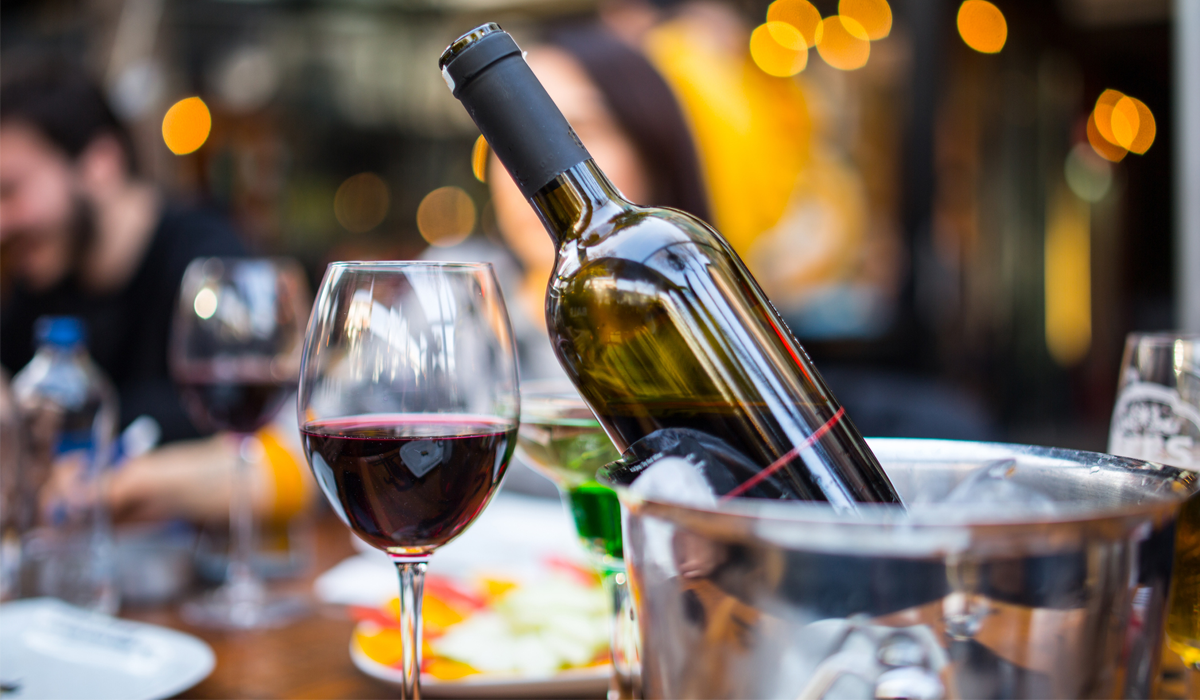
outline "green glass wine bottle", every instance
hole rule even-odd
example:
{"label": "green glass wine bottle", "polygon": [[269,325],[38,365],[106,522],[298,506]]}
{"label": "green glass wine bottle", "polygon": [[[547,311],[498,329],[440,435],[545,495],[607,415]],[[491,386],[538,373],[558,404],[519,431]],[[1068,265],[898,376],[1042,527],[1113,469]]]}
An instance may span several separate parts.
{"label": "green glass wine bottle", "polygon": [[558,249],[546,300],[547,323],[557,358],[618,449],[625,450],[648,438],[695,445],[734,457],[709,461],[704,475],[716,495],[825,501],[845,511],[860,503],[900,503],[900,499],[875,457],[735,252],[714,229],[691,215],[671,209],[638,206],[626,200],[595,163],[528,66],[514,40],[493,22],[463,35],[439,59],[444,78],[541,219]]}

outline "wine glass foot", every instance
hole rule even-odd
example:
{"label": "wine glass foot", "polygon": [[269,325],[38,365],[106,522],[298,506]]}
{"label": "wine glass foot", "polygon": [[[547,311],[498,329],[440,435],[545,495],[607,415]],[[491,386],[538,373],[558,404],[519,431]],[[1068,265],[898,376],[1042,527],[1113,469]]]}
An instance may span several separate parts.
{"label": "wine glass foot", "polygon": [[209,594],[184,604],[180,614],[187,623],[197,626],[221,629],[265,629],[282,627],[310,613],[310,604],[301,597],[264,594],[256,599],[240,600],[228,594],[227,589],[219,589]]}

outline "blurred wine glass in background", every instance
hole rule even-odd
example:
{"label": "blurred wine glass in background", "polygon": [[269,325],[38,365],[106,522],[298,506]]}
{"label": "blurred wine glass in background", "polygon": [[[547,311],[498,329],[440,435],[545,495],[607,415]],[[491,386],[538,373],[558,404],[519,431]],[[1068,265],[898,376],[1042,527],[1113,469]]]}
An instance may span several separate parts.
{"label": "blurred wine glass in background", "polygon": [[[1129,334],[1124,351],[1110,432],[1108,449],[1111,453],[1200,471],[1200,335],[1163,333],[1157,334]],[[1192,697],[1200,697],[1200,680],[1195,672],[1200,669],[1200,500],[1193,498],[1184,505],[1178,525],[1172,591],[1167,623],[1167,645],[1181,657],[1191,670],[1189,681]]]}
{"label": "blurred wine glass in background", "polygon": [[615,492],[597,481],[597,470],[620,456],[591,410],[566,379],[528,382],[521,385],[522,417],[517,446],[523,460],[556,484],[575,524],[576,530],[591,562],[602,574],[611,605],[610,655],[613,671],[609,699],[639,697],[637,640],[624,561],[620,508]]}
{"label": "blurred wine glass in background", "polygon": [[250,465],[263,457],[263,447],[252,435],[269,422],[295,388],[310,298],[302,270],[291,260],[258,258],[198,258],[185,271],[173,329],[170,357],[171,372],[182,391],[185,405],[194,423],[203,431],[229,431],[240,444],[230,501],[230,545],[226,583],[204,598],[184,605],[183,616],[192,623],[225,628],[259,628],[283,625],[305,611],[301,599],[269,595],[254,568],[255,532]]}

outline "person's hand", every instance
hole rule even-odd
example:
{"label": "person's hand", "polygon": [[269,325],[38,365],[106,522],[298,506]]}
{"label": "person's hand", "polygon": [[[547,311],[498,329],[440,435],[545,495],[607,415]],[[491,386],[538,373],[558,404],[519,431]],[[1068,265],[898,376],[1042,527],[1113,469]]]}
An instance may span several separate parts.
{"label": "person's hand", "polygon": [[[227,435],[218,435],[213,437],[170,444],[127,462],[111,474],[108,492],[108,503],[115,520],[132,520],[182,518],[199,521],[214,521],[228,518],[232,491],[234,487],[239,445],[237,440]],[[271,509],[272,499],[269,471],[256,464],[250,464],[251,497],[257,515]]]}

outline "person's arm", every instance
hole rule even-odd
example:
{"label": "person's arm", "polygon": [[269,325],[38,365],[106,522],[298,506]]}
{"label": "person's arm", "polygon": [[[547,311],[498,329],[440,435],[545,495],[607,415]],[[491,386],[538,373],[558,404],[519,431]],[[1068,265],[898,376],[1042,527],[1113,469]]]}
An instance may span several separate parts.
{"label": "person's arm", "polygon": [[[228,518],[238,456],[239,440],[224,433],[213,437],[172,443],[121,465],[110,477],[108,499],[114,520],[138,520],[180,518],[198,521],[216,521]],[[273,424],[256,434],[263,449],[250,470],[251,499],[256,516],[261,519],[290,519],[311,505],[314,491],[312,479],[298,452],[298,439],[286,437],[286,431]]]}
{"label": "person's arm", "polygon": [[[128,461],[111,475],[109,481],[109,504],[115,520],[150,520],[180,517],[200,521],[217,520],[228,517],[237,457],[237,442],[228,436],[218,435],[213,437],[175,442]],[[254,469],[251,478],[252,499],[256,513],[264,510],[268,501],[264,470]]]}

